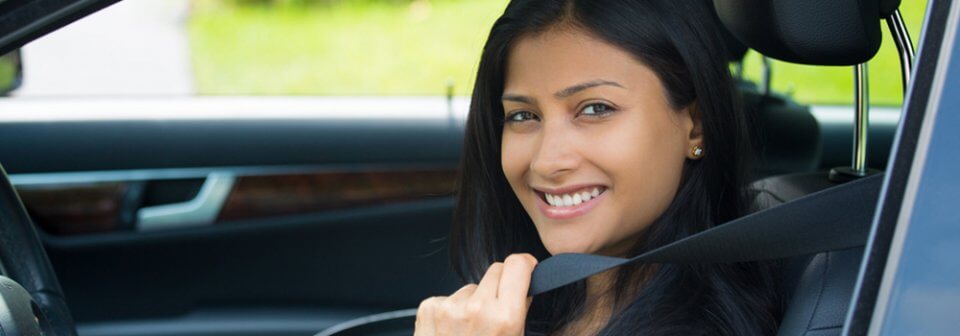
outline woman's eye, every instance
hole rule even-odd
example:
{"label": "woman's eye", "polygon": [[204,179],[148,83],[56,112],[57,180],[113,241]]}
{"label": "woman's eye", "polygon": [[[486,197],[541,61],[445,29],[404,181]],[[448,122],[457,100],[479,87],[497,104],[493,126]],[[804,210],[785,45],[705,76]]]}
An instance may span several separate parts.
{"label": "woman's eye", "polygon": [[536,120],[536,115],[531,112],[527,111],[520,111],[510,114],[506,119],[507,122],[520,122],[530,120]]}
{"label": "woman's eye", "polygon": [[614,111],[614,108],[606,104],[600,103],[595,103],[585,106],[581,111],[581,115],[594,116],[602,116],[610,113]]}

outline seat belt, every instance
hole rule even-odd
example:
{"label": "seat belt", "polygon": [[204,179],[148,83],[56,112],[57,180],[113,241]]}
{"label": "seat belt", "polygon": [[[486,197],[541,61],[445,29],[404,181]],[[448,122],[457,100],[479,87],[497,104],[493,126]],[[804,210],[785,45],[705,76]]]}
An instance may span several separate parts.
{"label": "seat belt", "polygon": [[[535,296],[584,279],[592,275],[623,265],[640,262],[647,263],[729,263],[778,259],[863,246],[867,241],[879,196],[884,174],[876,174],[819,191],[768,209],[762,210],[706,230],[631,258],[620,258],[586,254],[558,254],[541,261],[533,271],[529,295]],[[321,332],[317,336],[378,335],[410,334],[417,309],[408,309],[369,316],[342,323]]]}
{"label": "seat belt", "polygon": [[546,259],[539,263],[533,272],[529,295],[537,295],[586,278],[590,276],[616,267],[632,263],[729,263],[777,259],[856,247],[865,245],[872,223],[884,174],[877,174],[816,192],[786,203],[754,213],[714,227],[631,258],[621,258],[584,254],[559,254]]}

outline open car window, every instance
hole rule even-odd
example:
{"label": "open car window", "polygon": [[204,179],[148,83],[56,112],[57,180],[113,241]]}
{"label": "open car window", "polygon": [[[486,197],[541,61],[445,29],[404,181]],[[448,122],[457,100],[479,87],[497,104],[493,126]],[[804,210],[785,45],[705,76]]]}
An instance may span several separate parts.
{"label": "open car window", "polygon": [[173,0],[169,1],[124,0],[30,43],[22,49],[24,70],[23,86],[14,92],[14,96],[209,96],[464,96],[470,93],[480,50],[490,26],[506,5],[507,1],[317,1]]}

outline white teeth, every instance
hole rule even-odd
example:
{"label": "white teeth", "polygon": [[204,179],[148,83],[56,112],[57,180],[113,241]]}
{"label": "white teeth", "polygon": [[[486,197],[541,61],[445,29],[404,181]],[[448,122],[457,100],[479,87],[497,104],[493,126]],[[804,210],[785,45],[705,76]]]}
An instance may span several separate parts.
{"label": "white teeth", "polygon": [[601,192],[599,187],[576,193],[557,195],[553,195],[544,193],[546,201],[549,205],[559,207],[578,205],[597,197]]}

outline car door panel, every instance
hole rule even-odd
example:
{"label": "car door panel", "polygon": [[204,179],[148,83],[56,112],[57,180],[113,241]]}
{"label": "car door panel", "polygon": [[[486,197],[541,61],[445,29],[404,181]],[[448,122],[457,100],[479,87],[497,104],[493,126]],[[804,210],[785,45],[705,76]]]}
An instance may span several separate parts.
{"label": "car door panel", "polygon": [[[359,111],[340,113],[308,104],[304,109],[320,111],[314,115],[270,113],[271,103],[259,106],[264,112],[249,111],[227,116],[197,116],[171,111],[171,118],[125,116],[110,118],[99,116],[61,120],[29,119],[0,121],[0,157],[36,222],[43,230],[42,237],[80,328],[94,335],[115,333],[143,322],[172,326],[190,319],[196,328],[162,328],[154,334],[175,335],[200,334],[206,328],[241,319],[258,325],[261,334],[290,334],[290,329],[269,321],[315,313],[307,325],[318,328],[361,314],[414,306],[425,297],[449,293],[459,284],[449,266],[444,240],[452,215],[454,182],[462,135],[461,122],[446,111],[387,117],[358,101]],[[228,188],[209,221],[172,220],[161,226],[145,226],[148,212],[185,213],[204,207],[206,186],[216,177],[229,177]],[[437,110],[433,104],[410,108],[418,102],[404,101],[398,108]],[[263,319],[247,316],[250,311],[263,311]]]}

